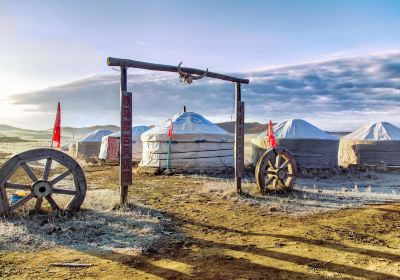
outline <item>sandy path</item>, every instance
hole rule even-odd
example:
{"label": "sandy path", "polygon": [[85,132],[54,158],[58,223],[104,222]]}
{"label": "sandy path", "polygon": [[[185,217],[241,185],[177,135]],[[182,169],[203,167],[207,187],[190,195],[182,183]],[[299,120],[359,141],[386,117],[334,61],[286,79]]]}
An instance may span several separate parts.
{"label": "sandy path", "polygon": [[[0,277],[15,279],[48,278],[55,279],[92,279],[96,278],[113,279],[271,279],[400,279],[400,204],[392,204],[310,214],[298,216],[285,214],[273,208],[267,208],[261,203],[254,203],[246,197],[238,197],[234,194],[221,195],[209,190],[206,185],[213,181],[183,177],[146,177],[136,176],[134,186],[129,190],[132,204],[144,204],[151,211],[156,211],[162,214],[163,218],[171,221],[170,227],[165,234],[182,233],[184,237],[170,237],[167,246],[150,248],[146,254],[139,255],[128,251],[79,250],[61,246],[46,250],[20,252],[2,251],[0,255]],[[117,190],[118,174],[116,168],[91,167],[85,171],[91,189],[105,187]],[[92,263],[96,265],[90,268],[78,269],[48,267],[49,262],[74,261]]]}

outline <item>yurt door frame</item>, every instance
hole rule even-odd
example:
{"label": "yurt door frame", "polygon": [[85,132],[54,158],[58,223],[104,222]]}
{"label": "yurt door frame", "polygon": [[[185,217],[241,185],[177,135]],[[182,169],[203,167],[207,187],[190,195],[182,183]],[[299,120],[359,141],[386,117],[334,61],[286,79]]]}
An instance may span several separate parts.
{"label": "yurt door frame", "polygon": [[[120,157],[120,200],[121,204],[126,204],[128,195],[128,186],[132,184],[132,149],[123,145],[123,138],[126,143],[131,143],[132,127],[132,94],[127,91],[127,68],[136,68],[157,71],[173,72],[178,73],[178,67],[176,66],[157,64],[132,60],[108,57],[107,62],[107,66],[119,66],[121,77],[120,93],[121,107],[121,134]],[[241,181],[244,175],[244,102],[241,101],[241,84],[248,84],[250,80],[238,78],[217,73],[200,70],[194,68],[180,67],[180,70],[191,75],[203,75],[212,78],[233,82],[235,91],[235,180],[237,192],[241,194]]]}

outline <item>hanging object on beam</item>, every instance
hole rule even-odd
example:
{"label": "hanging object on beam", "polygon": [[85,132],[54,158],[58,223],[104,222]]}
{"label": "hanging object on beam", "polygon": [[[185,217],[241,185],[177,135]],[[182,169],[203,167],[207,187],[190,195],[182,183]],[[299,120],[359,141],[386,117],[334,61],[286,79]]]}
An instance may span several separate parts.
{"label": "hanging object on beam", "polygon": [[189,73],[184,72],[181,70],[181,66],[183,62],[180,62],[177,67],[177,68],[179,75],[180,81],[185,84],[185,85],[190,84],[194,81],[192,80],[198,80],[203,78],[207,75],[208,71],[208,67],[206,70],[203,74],[196,76]]}

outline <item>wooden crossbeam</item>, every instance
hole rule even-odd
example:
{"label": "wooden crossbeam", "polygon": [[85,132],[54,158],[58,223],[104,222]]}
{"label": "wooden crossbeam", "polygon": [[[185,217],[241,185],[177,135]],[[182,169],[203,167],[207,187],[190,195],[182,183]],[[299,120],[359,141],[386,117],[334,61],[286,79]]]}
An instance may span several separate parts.
{"label": "wooden crossbeam", "polygon": [[[107,62],[108,66],[116,66],[123,67],[138,68],[148,70],[160,71],[169,72],[178,72],[177,66],[158,64],[151,63],[119,58],[108,57]],[[248,84],[250,80],[246,79],[238,78],[218,73],[209,72],[205,75],[208,77],[228,81],[246,84]],[[186,73],[200,75],[204,74],[204,70],[192,68],[181,67],[181,70]]]}

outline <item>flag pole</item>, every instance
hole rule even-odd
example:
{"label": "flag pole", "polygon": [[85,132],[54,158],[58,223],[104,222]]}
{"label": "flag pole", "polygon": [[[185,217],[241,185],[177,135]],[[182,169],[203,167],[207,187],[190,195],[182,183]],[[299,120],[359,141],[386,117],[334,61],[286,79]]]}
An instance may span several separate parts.
{"label": "flag pole", "polygon": [[53,140],[55,129],[55,125],[57,124],[54,123],[53,129],[51,137],[51,143],[50,147],[52,150],[53,146]]}

